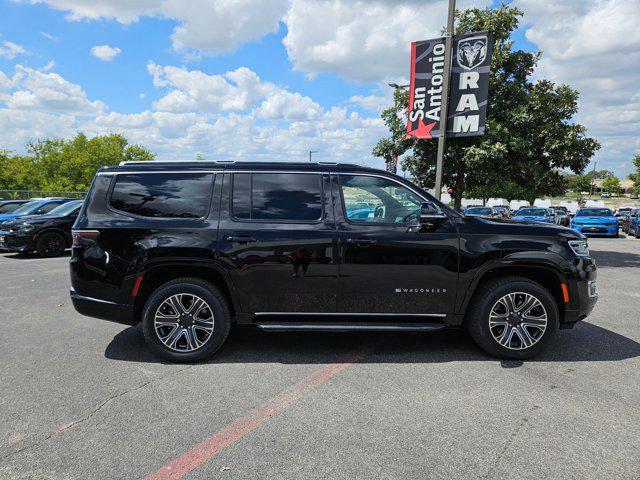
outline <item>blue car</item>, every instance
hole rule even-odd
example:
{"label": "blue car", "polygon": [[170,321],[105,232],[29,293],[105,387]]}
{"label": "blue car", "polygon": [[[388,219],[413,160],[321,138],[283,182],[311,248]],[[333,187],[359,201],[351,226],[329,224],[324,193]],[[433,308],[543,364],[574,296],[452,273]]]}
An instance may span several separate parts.
{"label": "blue car", "polygon": [[640,238],[640,210],[635,209],[629,216],[628,219],[628,232],[629,236],[633,236],[636,238]]}
{"label": "blue car", "polygon": [[0,224],[8,220],[10,220],[28,215],[39,215],[46,214],[55,208],[74,199],[66,198],[57,198],[55,199],[45,199],[33,200],[25,203],[16,209],[10,212],[11,213],[0,214]]}
{"label": "blue car", "polygon": [[571,227],[576,230],[586,235],[592,234],[599,235],[605,235],[617,238],[619,226],[618,221],[611,210],[607,208],[581,208],[575,215],[571,222]]}
{"label": "blue car", "polygon": [[544,208],[535,208],[523,208],[517,211],[512,218],[515,220],[535,222],[544,223],[555,223],[555,218],[550,209]]}

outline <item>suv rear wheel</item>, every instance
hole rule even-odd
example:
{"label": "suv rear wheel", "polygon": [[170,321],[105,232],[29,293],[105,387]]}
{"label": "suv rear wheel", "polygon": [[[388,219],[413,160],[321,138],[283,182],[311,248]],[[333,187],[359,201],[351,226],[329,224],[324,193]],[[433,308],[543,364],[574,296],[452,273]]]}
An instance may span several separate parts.
{"label": "suv rear wheel", "polygon": [[471,335],[478,345],[491,355],[501,358],[522,359],[533,357],[542,351],[558,329],[559,321],[558,309],[552,294],[538,283],[524,277],[504,277],[492,281],[482,286],[471,306],[468,327]]}
{"label": "suv rear wheel", "polygon": [[225,296],[214,286],[207,282],[194,278],[181,278],[166,283],[153,292],[145,304],[142,321],[145,340],[153,351],[163,358],[176,362],[194,362],[209,358],[222,346],[228,335],[230,327],[230,310]]}

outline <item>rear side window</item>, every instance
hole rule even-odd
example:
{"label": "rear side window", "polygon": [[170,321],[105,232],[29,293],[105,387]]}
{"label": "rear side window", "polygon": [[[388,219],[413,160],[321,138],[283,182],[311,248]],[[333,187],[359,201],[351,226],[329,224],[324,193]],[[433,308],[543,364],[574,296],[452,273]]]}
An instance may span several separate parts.
{"label": "rear side window", "polygon": [[201,218],[206,216],[209,208],[213,174],[195,173],[193,174],[121,174],[117,176],[110,201],[111,208],[141,216],[159,218]]}
{"label": "rear side window", "polygon": [[232,209],[234,217],[241,220],[268,221],[319,221],[322,216],[321,185],[321,176],[317,174],[272,173],[235,173],[233,179]]}

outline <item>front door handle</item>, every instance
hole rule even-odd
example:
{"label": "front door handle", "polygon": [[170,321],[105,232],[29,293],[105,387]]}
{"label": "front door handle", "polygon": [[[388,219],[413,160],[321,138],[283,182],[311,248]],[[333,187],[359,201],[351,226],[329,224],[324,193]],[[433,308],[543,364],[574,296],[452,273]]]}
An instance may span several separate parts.
{"label": "front door handle", "polygon": [[230,236],[226,237],[226,240],[230,242],[243,244],[256,242],[257,240],[254,238],[250,236],[241,235],[239,236]]}
{"label": "front door handle", "polygon": [[346,242],[349,244],[354,244],[363,246],[368,245],[375,244],[376,240],[374,239],[362,238],[347,238]]}

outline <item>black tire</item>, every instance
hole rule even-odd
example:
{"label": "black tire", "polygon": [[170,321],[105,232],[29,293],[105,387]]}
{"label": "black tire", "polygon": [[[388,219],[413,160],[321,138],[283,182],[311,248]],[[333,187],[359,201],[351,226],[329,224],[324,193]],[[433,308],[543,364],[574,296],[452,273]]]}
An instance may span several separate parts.
{"label": "black tire", "polygon": [[[548,290],[538,283],[526,278],[512,276],[514,277],[502,277],[488,282],[480,287],[469,308],[467,323],[468,329],[475,342],[485,351],[491,355],[499,358],[518,359],[527,359],[539,354],[545,347],[558,330],[559,322],[558,307],[553,297]],[[514,342],[509,344],[520,349],[507,348],[497,341],[489,325],[489,319],[492,309],[506,294],[522,292],[536,298],[544,308],[547,319],[546,327],[541,334],[536,328],[527,332],[534,331],[535,341],[531,346],[522,348],[524,344],[516,345],[520,340],[520,335],[514,335]],[[508,327],[494,327],[494,332],[500,333],[500,328]]]}
{"label": "black tire", "polygon": [[[224,343],[229,333],[231,322],[231,316],[227,298],[215,286],[205,281],[195,278],[180,278],[171,281],[156,289],[146,302],[143,312],[142,320],[144,337],[148,345],[158,356],[173,362],[198,362],[209,358],[215,354]],[[199,347],[190,351],[177,351],[164,344],[155,328],[154,322],[156,314],[160,306],[168,299],[177,294],[195,295],[204,301],[210,309],[214,321],[213,326],[213,331],[208,339]]]}
{"label": "black tire", "polygon": [[65,238],[62,234],[55,232],[46,232],[39,237],[36,243],[36,251],[39,256],[46,258],[55,257],[61,255],[66,248],[67,242]]}

